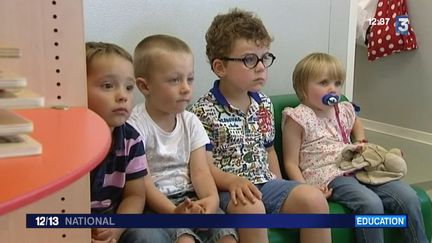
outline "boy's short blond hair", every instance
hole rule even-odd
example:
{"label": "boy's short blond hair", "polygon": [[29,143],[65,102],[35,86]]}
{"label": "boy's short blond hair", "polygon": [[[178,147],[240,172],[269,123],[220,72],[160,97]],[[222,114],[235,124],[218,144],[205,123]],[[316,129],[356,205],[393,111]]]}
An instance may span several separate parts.
{"label": "boy's short blond hair", "polygon": [[116,55],[125,59],[133,63],[132,57],[126,50],[119,46],[115,44],[103,42],[86,42],[85,46],[86,48],[86,55],[87,75],[89,71],[89,66],[95,57],[107,56],[112,55]]}
{"label": "boy's short blond hair", "polygon": [[327,71],[330,79],[337,80],[344,82],[345,78],[345,72],[343,67],[339,60],[332,56],[328,54],[324,53],[311,53],[305,57],[297,63],[293,72],[292,78],[293,82],[293,87],[300,101],[304,101],[306,95],[306,91],[308,86],[308,82],[312,79],[316,78],[324,72]]}
{"label": "boy's short blond hair", "polygon": [[173,36],[165,35],[152,35],[143,39],[136,47],[134,53],[134,63],[135,77],[148,78],[151,68],[152,60],[163,51],[168,52],[175,52],[192,53],[192,52],[188,45],[182,40]]}
{"label": "boy's short blond hair", "polygon": [[259,46],[269,47],[273,40],[270,36],[260,18],[252,12],[245,11],[235,8],[228,13],[215,16],[205,36],[206,42],[206,54],[211,66],[214,59],[225,57],[230,54],[235,41],[239,39],[244,39],[248,41],[254,41]]}

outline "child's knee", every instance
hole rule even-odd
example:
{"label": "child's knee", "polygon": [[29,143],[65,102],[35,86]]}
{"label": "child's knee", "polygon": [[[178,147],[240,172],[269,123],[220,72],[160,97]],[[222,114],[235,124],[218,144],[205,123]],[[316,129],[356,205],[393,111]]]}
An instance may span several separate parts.
{"label": "child's knee", "polygon": [[227,235],[222,237],[216,242],[219,243],[235,243],[237,242],[236,238],[232,235]]}
{"label": "child's knee", "polygon": [[375,194],[376,195],[371,196],[367,196],[363,197],[359,204],[361,208],[359,212],[364,213],[379,214],[384,213],[384,209],[383,204],[379,196]]}
{"label": "child's knee", "polygon": [[318,188],[308,185],[300,185],[293,189],[293,190],[285,201],[284,208],[288,208],[292,207],[292,210],[288,211],[299,211],[299,213],[328,213],[329,211],[328,204],[326,199],[323,194]]}
{"label": "child's knee", "polygon": [[183,234],[179,236],[178,235],[177,241],[176,239],[175,243],[195,243],[195,238],[191,235],[187,234]]}
{"label": "child's knee", "polygon": [[227,208],[227,212],[233,214],[243,214],[241,213],[248,214],[264,214],[266,213],[264,204],[263,203],[261,200],[256,200],[254,204],[250,203],[252,202],[248,202],[245,204],[243,204],[239,202],[235,205],[234,205],[231,200]]}

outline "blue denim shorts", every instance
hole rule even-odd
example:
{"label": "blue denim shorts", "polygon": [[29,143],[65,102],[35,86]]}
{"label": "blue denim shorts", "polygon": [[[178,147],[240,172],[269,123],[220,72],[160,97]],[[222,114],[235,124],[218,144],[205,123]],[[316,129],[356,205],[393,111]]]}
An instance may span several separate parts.
{"label": "blue denim shorts", "polygon": [[195,238],[195,242],[204,243],[214,243],[218,241],[220,239],[225,236],[232,235],[238,242],[238,237],[236,232],[235,229],[227,228],[212,228],[203,230],[199,229],[179,228],[175,229],[169,228],[171,229],[165,229],[168,234],[169,234],[172,241],[172,242],[176,242],[179,237],[184,234],[186,234],[190,235]]}
{"label": "blue denim shorts", "polygon": [[[254,185],[262,192],[262,200],[265,207],[266,213],[279,213],[282,206],[284,202],[293,188],[301,184],[298,182],[289,180],[279,179],[274,179],[265,183]],[[227,210],[228,204],[230,200],[230,192],[219,192],[220,203],[220,207],[225,211]]]}
{"label": "blue denim shorts", "polygon": [[[232,235],[238,242],[238,236],[236,230],[232,228],[212,228],[204,230],[200,229],[180,228],[169,228],[163,230],[171,237],[172,242],[176,242],[179,237],[184,234],[188,234],[195,238],[195,242],[206,243],[215,243],[220,239],[225,236]],[[216,214],[224,214],[223,210],[219,208]]]}
{"label": "blue denim shorts", "polygon": [[236,231],[233,229],[229,229],[219,228],[204,230],[193,229],[183,228],[140,228],[136,229],[126,229],[119,240],[119,243],[139,242],[142,243],[169,243],[176,242],[179,237],[184,234],[187,234],[195,238],[195,241],[201,243],[214,243],[224,236],[231,235],[238,241],[238,237]]}
{"label": "blue denim shorts", "polygon": [[[233,228],[214,228],[203,230],[199,229],[183,228],[164,228],[158,230],[162,231],[157,233],[166,240],[160,240],[161,243],[169,241],[170,242],[176,242],[179,237],[184,234],[188,234],[195,238],[195,241],[201,243],[212,243],[216,242],[221,238],[225,236],[232,235],[238,243],[238,236],[236,230]],[[176,205],[184,201],[186,197],[195,200],[197,195],[193,192],[186,192],[169,197],[170,200]],[[219,208],[216,214],[224,214],[225,212]],[[144,213],[154,213],[147,208],[144,211]],[[169,240],[165,239],[169,238]]]}

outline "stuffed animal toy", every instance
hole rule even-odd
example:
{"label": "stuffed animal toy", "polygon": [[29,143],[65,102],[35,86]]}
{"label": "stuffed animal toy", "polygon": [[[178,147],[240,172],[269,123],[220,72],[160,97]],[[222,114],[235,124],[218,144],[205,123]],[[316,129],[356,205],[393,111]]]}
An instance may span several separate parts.
{"label": "stuffed animal toy", "polygon": [[356,178],[363,183],[375,185],[383,184],[390,181],[397,180],[406,175],[407,171],[407,166],[400,149],[394,148],[388,151],[379,145],[369,143],[361,145],[352,144],[347,146],[338,157],[336,162],[341,169],[348,171],[354,171]]}

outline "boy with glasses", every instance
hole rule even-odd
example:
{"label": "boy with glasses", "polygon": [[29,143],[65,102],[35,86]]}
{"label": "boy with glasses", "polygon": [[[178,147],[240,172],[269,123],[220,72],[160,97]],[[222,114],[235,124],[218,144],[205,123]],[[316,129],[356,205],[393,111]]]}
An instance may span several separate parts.
{"label": "boy with glasses", "polygon": [[[312,186],[282,179],[278,161],[273,145],[274,135],[273,107],[269,98],[260,91],[267,80],[267,70],[273,63],[275,56],[268,51],[272,40],[260,19],[252,13],[235,9],[227,14],[221,14],[215,17],[206,34],[206,51],[212,70],[219,78],[209,92],[203,96],[191,107],[191,111],[196,114],[203,124],[210,139],[210,143],[206,145],[208,159],[215,162],[211,165],[211,171],[220,192],[220,207],[228,213],[311,213],[324,214],[328,213],[328,206],[325,198],[319,189]],[[331,242],[330,229],[300,229],[300,242]],[[268,242],[267,229],[238,229],[240,242]]]}

